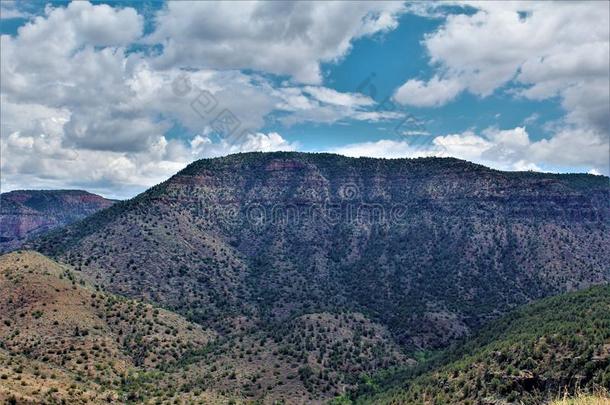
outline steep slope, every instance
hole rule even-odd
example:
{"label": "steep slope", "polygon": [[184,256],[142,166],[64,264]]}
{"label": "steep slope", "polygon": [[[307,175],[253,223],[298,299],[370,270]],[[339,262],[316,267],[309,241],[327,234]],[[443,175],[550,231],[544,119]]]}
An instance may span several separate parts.
{"label": "steep slope", "polygon": [[55,262],[37,253],[17,251],[0,257],[0,402],[13,396],[32,403],[65,401],[75,403],[116,401],[123,403],[190,401],[213,404],[232,401],[262,400],[266,403],[287,400],[293,403],[319,403],[353,387],[360,372],[377,370],[409,362],[390,338],[386,329],[369,321],[359,314],[320,314],[304,316],[286,324],[282,332],[270,337],[263,332],[252,334],[244,317],[234,323],[234,339],[227,339],[160,308],[108,294],[93,287],[80,272]]}
{"label": "steep slope", "polygon": [[[21,403],[173,403],[177,401],[208,404],[243,403],[256,399],[266,403],[319,403],[346,390],[351,391],[355,403],[480,403],[499,404],[519,402],[534,403],[557,397],[558,393],[601,391],[610,388],[610,287],[606,286],[550,298],[519,309],[492,323],[470,340],[437,356],[427,363],[403,372],[393,372],[378,381],[369,380],[356,391],[338,377],[350,376],[355,379],[361,371],[373,374],[381,368],[404,366],[409,362],[395,348],[384,346],[386,331],[369,323],[363,316],[321,314],[301,316],[290,323],[272,339],[251,333],[241,325],[235,326],[241,333],[233,340],[223,339],[166,311],[97,291],[72,270],[33,252],[16,252],[0,257],[0,402],[15,400]],[[344,396],[340,403],[352,402]]]}
{"label": "steep slope", "polygon": [[[164,310],[97,291],[68,267],[62,266],[35,252],[15,252],[0,257],[0,369],[5,371],[0,377],[0,397],[14,395],[37,402],[49,394],[51,398],[67,400],[71,403],[89,398],[103,402],[107,397],[120,399],[125,391],[137,398],[137,390],[128,389],[125,383],[133,373],[146,370],[157,371],[166,369],[192,351],[203,348],[215,337],[215,333],[203,330],[200,326],[191,324],[179,316]],[[74,383],[79,389],[70,389]]]}
{"label": "steep slope", "polygon": [[75,190],[18,190],[0,194],[0,253],[19,248],[26,240],[49,230],[69,224],[110,206],[115,202],[85,191]]}
{"label": "steep slope", "polygon": [[[482,331],[462,345],[443,353],[427,365],[428,371],[419,376],[401,379],[400,374],[385,376],[386,386],[381,382],[381,388],[370,382],[362,387],[356,403],[387,404],[474,404],[543,403],[559,396],[568,396],[577,392],[584,399],[588,390],[594,393],[610,389],[610,287],[604,286],[549,298],[517,310],[485,327]],[[382,392],[375,394],[365,392],[373,389]]]}
{"label": "steep slope", "polygon": [[289,321],[271,332],[240,325],[239,332],[228,338],[222,339],[212,348],[200,354],[196,353],[184,364],[189,366],[184,386],[223,392],[247,400],[261,401],[266,404],[284,403],[297,404],[320,404],[354,387],[362,373],[371,373],[401,364],[412,364],[413,360],[408,359],[392,340],[386,328],[367,319],[362,314],[352,313],[333,314],[318,313],[305,315]]}
{"label": "steep slope", "polygon": [[172,178],[132,200],[121,203],[63,231],[36,242],[35,247],[82,270],[112,291],[169,305],[194,320],[220,330],[231,327],[231,319],[242,316],[268,324],[314,312],[358,311],[388,326],[400,342],[411,347],[434,347],[443,345],[511,307],[551,294],[610,280],[608,179],[602,176],[499,172],[455,159],[357,159],[325,154],[278,153],[249,153],[195,162]]}
{"label": "steep slope", "polygon": [[0,404],[24,404],[61,403],[62,399],[68,403],[80,404],[87,403],[102,404],[116,398],[116,393],[109,390],[104,390],[98,383],[82,378],[75,374],[42,361],[37,361],[20,355],[10,354],[0,347]]}

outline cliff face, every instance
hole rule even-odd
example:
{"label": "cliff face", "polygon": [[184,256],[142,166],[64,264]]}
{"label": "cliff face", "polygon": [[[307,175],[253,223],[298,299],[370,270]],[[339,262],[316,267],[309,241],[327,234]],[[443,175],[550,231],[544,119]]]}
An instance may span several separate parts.
{"label": "cliff face", "polygon": [[219,332],[229,334],[236,319],[246,318],[259,330],[267,328],[276,333],[285,321],[310,313],[358,312],[389,329],[393,339],[407,349],[441,347],[515,306],[557,292],[578,289],[610,280],[608,179],[600,176],[501,172],[454,159],[431,158],[410,160],[353,159],[329,154],[251,153],[195,162],[175,176],[130,201],[120,203],[81,222],[35,242],[35,248],[76,266],[113,292],[164,304]]}
{"label": "cliff face", "polygon": [[113,205],[114,201],[106,199],[101,196],[78,190],[40,190],[36,191],[24,190],[19,190],[0,194],[0,253],[19,248],[27,239],[41,234],[52,229],[66,225]]}

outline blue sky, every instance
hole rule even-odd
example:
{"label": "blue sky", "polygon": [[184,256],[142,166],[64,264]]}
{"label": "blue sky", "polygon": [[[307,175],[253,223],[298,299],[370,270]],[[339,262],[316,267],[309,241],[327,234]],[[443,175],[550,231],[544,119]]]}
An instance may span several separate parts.
{"label": "blue sky", "polygon": [[[507,3],[344,2],[328,3],[241,3],[241,7],[211,2],[97,2],[73,4],[65,2],[2,2],[0,30],[2,34],[2,191],[19,188],[85,188],[111,197],[127,198],[166,178],[193,160],[249,150],[330,151],[347,155],[384,157],[453,156],[504,170],[530,170],[608,174],[609,88],[608,67],[608,3],[552,4],[545,2]],[[229,125],[218,125],[221,118],[228,119]]]}
{"label": "blue sky", "polygon": [[[398,28],[385,34],[360,39],[354,42],[352,51],[339,63],[329,63],[322,66],[325,73],[324,85],[342,92],[360,91],[374,98],[379,104],[391,97],[394,91],[410,78],[429,79],[433,74],[426,51],[420,42],[426,33],[435,32],[445,19],[406,14],[400,17]],[[535,101],[510,96],[506,94],[505,89],[501,89],[490,96],[484,98],[465,93],[446,105],[434,108],[421,108],[405,106],[393,103],[396,107],[418,118],[430,133],[442,134],[487,128],[493,126],[512,128],[524,124],[526,119],[536,112],[540,117],[537,121],[528,122],[528,131],[533,140],[549,136],[543,129],[543,123],[559,119],[564,114],[557,98]],[[368,124],[354,120],[342,128],[332,125],[326,125],[314,128],[310,125],[299,125],[292,128],[269,128],[286,134],[289,139],[300,140],[310,134],[313,147],[327,148],[358,141],[383,139],[392,136],[399,137],[393,130],[401,121],[401,118],[388,125]],[[454,12],[466,12],[460,8]]]}

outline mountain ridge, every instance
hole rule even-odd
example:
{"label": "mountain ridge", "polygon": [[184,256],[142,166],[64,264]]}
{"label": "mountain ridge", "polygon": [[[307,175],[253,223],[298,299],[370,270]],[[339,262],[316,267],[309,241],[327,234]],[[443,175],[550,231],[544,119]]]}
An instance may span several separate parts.
{"label": "mountain ridge", "polygon": [[[153,198],[166,190],[168,185],[187,176],[196,175],[198,170],[205,170],[218,163],[229,163],[253,157],[262,157],[266,159],[306,158],[314,159],[319,157],[342,161],[383,162],[395,163],[399,165],[403,163],[416,164],[447,162],[475,169],[482,172],[501,174],[510,178],[514,177],[525,176],[533,178],[541,178],[547,180],[569,180],[568,184],[577,189],[585,185],[592,185],[602,189],[602,193],[608,194],[602,197],[610,197],[610,178],[606,176],[583,173],[557,173],[529,171],[504,171],[493,169],[483,165],[451,157],[390,158],[350,157],[332,153],[318,152],[241,152],[220,157],[200,159],[192,162],[166,180],[151,187],[145,191],[129,199],[116,201],[115,209],[127,208],[147,198]],[[98,217],[107,217],[103,213],[91,220],[102,219]]]}
{"label": "mountain ridge", "polygon": [[29,239],[49,231],[82,219],[91,214],[114,204],[117,200],[111,200],[83,190],[14,190],[0,195],[0,252],[4,252],[18,248]]}
{"label": "mountain ridge", "polygon": [[[321,401],[355,382],[349,370],[372,371],[395,361],[396,346],[409,358],[421,350],[439,349],[478,330],[482,325],[517,306],[551,295],[610,282],[608,182],[600,176],[500,172],[454,159],[425,158],[410,160],[358,159],[326,154],[276,153],[251,153],[195,162],[171,178],[128,201],[121,202],[86,219],[33,241],[29,246],[71,266],[109,292],[158,304],[178,313],[225,338],[228,345],[220,351],[232,352],[236,339],[272,341],[277,345],[279,367],[286,370],[305,359],[316,380],[309,380],[310,372],[300,373],[310,401]],[[307,338],[308,316],[329,320],[332,330],[349,321],[349,335],[363,336],[356,318],[369,325],[364,329],[378,338],[359,347],[328,342],[333,350],[307,357],[318,332]],[[370,359],[370,343],[385,353],[371,370],[356,361],[351,352]],[[246,356],[246,370],[257,367]],[[261,392],[250,386],[247,392],[255,397]]]}

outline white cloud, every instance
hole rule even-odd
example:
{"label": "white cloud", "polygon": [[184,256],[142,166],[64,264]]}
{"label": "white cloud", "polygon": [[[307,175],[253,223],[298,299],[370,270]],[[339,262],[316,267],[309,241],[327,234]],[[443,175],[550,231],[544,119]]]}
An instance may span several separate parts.
{"label": "white cloud", "polygon": [[279,119],[284,125],[292,125],[305,122],[325,123],[329,124],[348,119],[373,122],[393,120],[403,117],[403,113],[383,110],[375,106],[375,101],[369,97],[358,93],[342,93],[329,88],[318,86],[305,86],[303,87],[286,87],[273,90],[272,93],[281,100],[275,107],[281,111],[288,111],[292,114]]}
{"label": "white cloud", "polygon": [[[8,108],[8,119],[13,120],[11,112],[19,108],[11,106],[27,105],[35,109],[64,110],[62,130],[56,142],[73,149],[128,151],[132,152],[149,148],[167,130],[168,124],[157,119],[133,104],[134,94],[125,80],[133,74],[133,68],[140,62],[137,57],[127,57],[123,47],[142,35],[143,19],[132,8],[116,9],[107,5],[93,5],[87,2],[73,2],[65,7],[53,8],[47,5],[44,16],[40,16],[19,28],[17,37],[1,36],[3,55],[1,64],[3,109]],[[3,127],[2,136],[6,135],[7,128]]]}
{"label": "white cloud", "polygon": [[224,156],[228,154],[243,152],[259,151],[263,152],[280,151],[294,151],[298,149],[298,144],[289,142],[276,132],[266,133],[254,133],[246,134],[235,142],[230,142],[225,139],[221,139],[220,142],[216,142],[208,136],[202,135],[198,135],[190,141],[192,155],[197,158]]}
{"label": "white cloud", "polygon": [[425,82],[411,78],[396,92],[396,100],[405,104],[421,106],[435,106],[451,101],[463,90],[485,97],[510,81],[519,87],[515,94],[532,99],[544,99],[560,95],[569,123],[608,132],[610,128],[608,116],[609,104],[610,37],[609,2],[479,2],[457,3],[474,7],[476,13],[450,15],[438,30],[427,35],[422,42],[430,55],[430,64],[442,74],[442,80],[437,75]]}
{"label": "white cloud", "polygon": [[55,125],[55,118],[44,116],[36,126],[43,129],[46,125],[48,131],[41,133],[34,132],[26,133],[14,132],[0,139],[2,167],[2,191],[14,189],[33,188],[85,188],[109,197],[126,198],[166,179],[196,159],[220,156],[232,153],[252,151],[289,151],[298,149],[298,144],[289,142],[277,133],[260,133],[246,134],[243,138],[235,139],[230,142],[225,139],[218,141],[202,135],[195,136],[189,144],[159,136],[151,144],[149,148],[133,152],[103,150],[76,149],[62,144],[61,126]]}
{"label": "white cloud", "polygon": [[65,135],[63,142],[68,147],[79,149],[122,151],[132,152],[144,150],[148,150],[170,127],[169,123],[164,121],[155,122],[151,116],[145,112],[137,112],[132,109],[124,112],[111,108],[101,106],[96,109],[79,109],[64,126]]}
{"label": "white cloud", "polygon": [[52,108],[36,104],[15,104],[2,97],[3,119],[0,130],[2,134],[0,141],[2,181],[2,191],[20,188],[84,188],[110,196],[119,197],[131,196],[135,192],[160,181],[184,166],[188,159],[177,159],[169,154],[171,147],[163,136],[157,136],[151,143],[150,148],[132,152],[77,148],[65,144],[64,126],[70,119],[70,112],[66,109]]}
{"label": "white cloud", "polygon": [[428,131],[424,130],[405,130],[400,132],[400,134],[404,136],[427,136],[431,134]]}
{"label": "white cloud", "polygon": [[437,75],[427,82],[414,79],[409,80],[397,89],[393,97],[396,101],[402,104],[420,107],[427,107],[443,105],[448,101],[454,99],[458,93],[464,89],[462,85],[457,79],[440,79]]}
{"label": "white cloud", "polygon": [[581,171],[608,174],[608,140],[593,132],[575,133],[576,129],[566,130],[547,140],[531,141],[525,127],[517,127],[512,129],[502,130],[495,128],[488,128],[480,134],[471,131],[434,137],[431,143],[414,140],[397,141],[393,140],[383,140],[353,144],[333,149],[333,152],[355,157],[362,156],[392,158],[430,156],[450,156],[478,163],[501,170],[539,170],[570,171],[578,167]]}
{"label": "white cloud", "polygon": [[316,99],[321,102],[340,106],[351,107],[369,106],[374,105],[375,101],[366,96],[356,93],[342,93],[332,89],[318,86],[305,86],[302,91],[311,95]]}
{"label": "white cloud", "polygon": [[[107,5],[93,5],[87,2],[75,2],[63,7],[47,7],[44,13],[20,28],[16,36],[3,35],[0,39],[3,53],[0,66],[2,77],[1,99],[3,113],[0,128],[2,147],[2,189],[49,187],[82,187],[108,195],[125,197],[163,180],[194,159],[250,150],[293,150],[299,145],[287,141],[276,133],[263,134],[259,132],[270,112],[281,109],[295,123],[304,121],[331,122],[347,118],[374,121],[393,118],[395,114],[382,111],[369,111],[375,103],[370,98],[354,93],[343,93],[320,86],[303,86],[279,87],[264,77],[233,70],[202,69],[185,71],[179,65],[161,69],[146,53],[126,52],[125,47],[142,37],[143,19],[133,8],[114,8]],[[229,111],[239,122],[239,127],[231,137],[213,136],[208,131],[222,111]],[[374,24],[391,25],[383,12],[362,21],[355,35],[364,35],[383,28]],[[193,134],[202,134],[199,140],[172,139],[167,132],[175,124]],[[176,89],[176,79],[186,74],[188,89]],[[205,97],[209,97],[214,108],[200,110]]]}
{"label": "white cloud", "polygon": [[0,2],[0,19],[4,20],[9,19],[21,18],[28,19],[32,17],[31,14],[21,9],[20,8],[16,1],[5,0]]}
{"label": "white cloud", "polygon": [[392,29],[397,26],[396,15],[404,9],[400,2],[263,2],[242,2],[236,7],[234,3],[188,2],[169,2],[164,10],[157,14],[157,29],[147,38],[147,42],[164,44],[163,53],[154,61],[159,67],[169,67],[180,65],[194,68],[251,69],[291,76],[297,81],[307,83],[321,83],[320,63],[336,61],[348,52],[354,39]]}
{"label": "white cloud", "polygon": [[[403,8],[402,3],[358,2],[240,3],[240,8],[228,3],[213,6],[209,3],[171,3],[158,16],[157,30],[145,41],[164,43],[163,53],[155,56],[126,50],[129,45],[143,41],[143,18],[132,8],[74,2],[62,7],[47,7],[42,15],[31,19],[13,36],[1,35],[2,57],[0,61],[2,117],[0,125],[2,189],[81,187],[116,197],[126,197],[166,178],[194,159],[247,151],[296,150],[300,146],[276,133],[260,133],[267,120],[277,119],[286,126],[304,122],[335,123],[346,120],[387,121],[403,117],[401,112],[376,109],[374,100],[361,94],[339,92],[321,85],[320,63],[339,60],[348,52],[354,39],[396,28],[396,16]],[[599,130],[607,119],[607,77],[599,73],[606,63],[598,41],[604,42],[595,28],[590,35],[592,39],[577,55],[586,64],[565,60],[567,34],[558,37],[557,49],[545,53],[546,59],[514,56],[522,50],[472,55],[461,69],[451,56],[451,40],[462,41],[453,31],[463,24],[474,33],[500,18],[509,18],[489,5],[482,5],[485,14],[478,15],[480,27],[464,15],[461,20],[450,17],[435,46],[434,33],[426,43],[441,71],[429,82],[410,80],[395,94],[398,101],[423,106],[439,105],[455,96],[462,88],[483,95],[502,71],[479,72],[498,58],[522,86],[519,96],[531,98],[560,97],[569,116],[554,128],[558,135],[545,141],[531,142],[524,128],[505,131],[491,129],[482,133],[451,134],[434,138],[424,130],[408,131],[406,141],[383,141],[349,145],[340,149],[347,154],[397,157],[448,154],[515,169],[567,164],[607,173],[602,154],[609,149]],[[220,111],[230,111],[240,123],[231,136],[215,136],[210,129]],[[242,72],[241,67],[291,76],[292,80],[279,84],[263,75]],[[192,105],[203,92],[213,99],[214,108],[201,114]],[[174,125],[189,132],[189,139],[177,139],[167,132]],[[533,54],[550,42],[538,38],[531,44],[524,42]],[[176,88],[176,79],[188,72],[189,86],[184,92]],[[560,20],[571,27],[577,40],[584,41],[577,25]],[[481,45],[491,53],[487,37]],[[12,8],[2,2],[2,13]],[[529,27],[529,36],[538,32]],[[577,13],[577,19],[590,16]],[[519,59],[519,72],[513,62]],[[317,85],[294,84],[300,81]]]}
{"label": "white cloud", "polygon": [[104,4],[95,6],[86,1],[69,3],[67,7],[54,8],[48,5],[43,16],[37,17],[32,21],[19,29],[18,33],[21,41],[30,45],[40,47],[43,43],[50,52],[64,52],[86,44],[94,46],[119,46],[129,44],[141,36],[143,28],[143,18],[132,8],[117,9]]}
{"label": "white cloud", "polygon": [[524,127],[518,127],[507,130],[499,130],[495,128],[489,128],[479,135],[469,131],[463,133],[436,137],[433,143],[443,146],[449,155],[484,164],[488,166],[506,170],[540,169],[565,171],[575,168],[586,171],[594,169],[608,174],[608,140],[591,131],[583,132],[577,129],[566,129],[550,138],[537,141],[530,140],[529,135]]}
{"label": "white cloud", "polygon": [[434,146],[420,147],[408,141],[400,141],[385,139],[381,140],[351,144],[331,149],[330,152],[336,153],[352,157],[365,157],[388,158],[409,158],[429,156],[443,156],[442,148],[435,148]]}
{"label": "white cloud", "polygon": [[531,161],[547,162],[551,167],[588,167],[595,169],[608,175],[609,170],[608,163],[610,147],[608,137],[600,134],[592,130],[583,130],[579,128],[566,128],[549,139],[545,139],[532,143],[529,147],[529,156]]}
{"label": "white cloud", "polygon": [[[459,3],[475,7],[476,13],[447,15],[445,22],[438,30],[427,35],[423,41],[437,74],[427,81],[410,79],[397,90],[394,97],[399,103],[423,107],[440,106],[452,100],[464,90],[485,98],[509,82],[511,86],[509,93],[538,101],[558,96],[567,115],[552,126],[553,137],[536,142],[530,141],[524,128],[507,131],[488,131],[484,136],[468,133],[448,135],[435,138],[435,144],[444,146],[449,154],[475,160],[501,168],[516,169],[540,165],[557,168],[592,166],[603,172],[608,173],[608,138],[610,131],[610,93],[610,27],[609,2],[480,2]],[[534,113],[525,122],[530,123],[539,117]]]}
{"label": "white cloud", "polygon": [[[351,114],[347,117],[349,118],[361,121],[378,122],[396,120],[404,118],[404,113],[391,111],[356,111]],[[407,135],[407,133],[402,133]]]}
{"label": "white cloud", "polygon": [[482,152],[491,148],[493,144],[489,141],[481,137],[470,131],[459,134],[453,134],[437,137],[433,139],[433,144],[442,147],[447,151],[449,155],[463,159],[473,161],[481,157]]}

